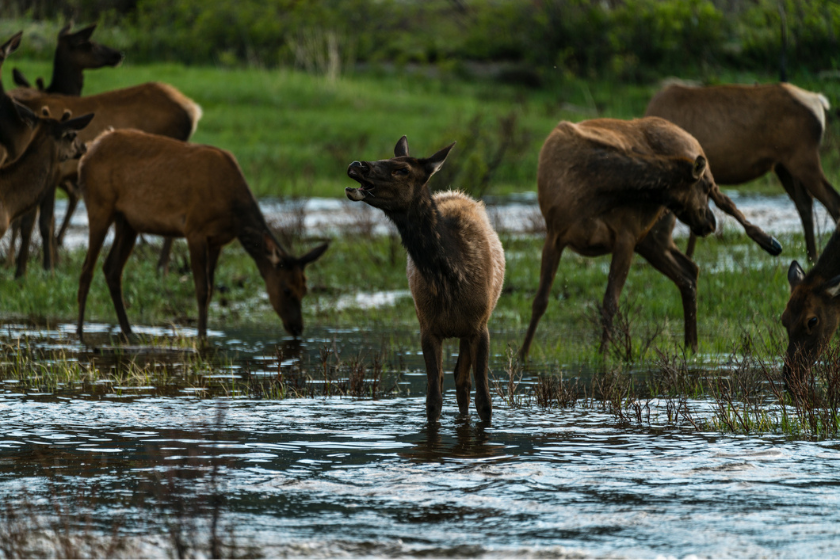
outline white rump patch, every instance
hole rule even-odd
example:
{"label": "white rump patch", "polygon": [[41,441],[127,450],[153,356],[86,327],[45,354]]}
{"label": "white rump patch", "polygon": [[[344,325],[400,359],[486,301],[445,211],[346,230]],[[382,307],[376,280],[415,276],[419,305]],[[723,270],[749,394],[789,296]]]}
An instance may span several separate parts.
{"label": "white rump patch", "polygon": [[825,131],[825,111],[831,108],[828,100],[823,94],[810,92],[788,83],[783,83],[782,86],[786,88],[789,93],[798,101],[812,112],[821,124],[822,131]]}

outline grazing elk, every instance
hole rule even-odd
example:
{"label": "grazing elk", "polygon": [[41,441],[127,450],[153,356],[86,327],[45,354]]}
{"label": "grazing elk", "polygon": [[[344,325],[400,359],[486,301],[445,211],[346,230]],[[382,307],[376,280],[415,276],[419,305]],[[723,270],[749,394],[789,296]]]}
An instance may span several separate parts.
{"label": "grazing elk", "polygon": [[255,262],[265,282],[270,302],[282,320],[285,330],[296,337],[303,332],[301,301],[306,293],[305,267],[323,254],[329,244],[320,245],[302,257],[294,257],[283,250],[268,227],[256,201],[233,155],[218,148],[188,143],[135,130],[116,130],[102,133],[89,147],[79,166],[80,187],[84,197],[89,223],[89,248],[82,268],[78,296],[79,309],[78,332],[82,340],[85,304],[97,258],[111,224],[115,223],[115,238],[104,265],[105,277],[124,336],[132,334],[122,298],[122,271],[139,233],[187,238],[198,304],[198,335],[206,337],[208,307],[213,291],[216,265],[222,247],[237,237]]}
{"label": "grazing elk", "polygon": [[521,351],[523,357],[527,356],[539,321],[547,307],[551,288],[563,250],[567,247],[584,256],[592,257],[613,253],[602,311],[602,347],[606,344],[622,290],[635,252],[643,256],[651,265],[677,284],[681,294],[685,318],[685,346],[697,350],[696,299],[697,266],[676,248],[671,235],[675,222],[673,215],[662,216],[669,210],[701,237],[712,233],[716,225],[714,216],[708,207],[709,196],[716,186],[702,149],[694,138],[670,122],[655,117],[633,120],[597,119],[578,123],[560,122],[547,138],[540,152],[538,168],[538,201],[548,228],[542,256],[539,288],[533,302],[531,319]]}
{"label": "grazing elk", "polygon": [[396,225],[408,254],[407,276],[420,326],[421,342],[428,378],[426,408],[428,421],[437,422],[441,414],[443,377],[442,360],[442,342],[444,338],[460,338],[459,354],[455,369],[456,395],[461,415],[468,413],[471,387],[469,370],[472,366],[476,387],[476,409],[482,421],[490,422],[492,409],[488,382],[489,334],[487,323],[501,293],[505,267],[504,252],[498,237],[489,222],[483,204],[459,192],[453,191],[431,194],[428,183],[432,175],[440,169],[453,145],[447,146],[429,158],[410,157],[407,141],[404,135],[396,145],[394,158],[369,162],[354,161],[348,168],[348,176],[361,184],[358,188],[345,188],[349,200],[362,201],[381,210]]}
{"label": "grazing elk", "polygon": [[[83,88],[84,78],[83,70],[100,68],[104,66],[116,67],[123,61],[122,52],[92,41],[90,38],[97,25],[93,24],[74,33],[70,33],[71,25],[67,25],[59,31],[53,66],[53,73],[50,85],[45,89],[46,93],[80,96]],[[75,182],[67,180],[62,182],[57,186],[66,191],[68,198],[68,207],[56,237],[55,244],[60,247],[78,201],[78,196]],[[30,84],[15,67],[13,74],[15,83],[22,87],[10,91],[9,95],[16,99],[39,95],[38,91],[30,90]],[[15,239],[23,220],[14,222],[10,244],[9,257],[10,263],[14,256]],[[28,232],[33,228],[35,215],[31,215],[26,218]],[[39,89],[44,90],[42,79],[38,78]]]}
{"label": "grazing elk", "polygon": [[787,329],[789,340],[784,363],[783,376],[786,386],[790,387],[792,380],[801,380],[803,371],[808,369],[821,356],[840,323],[840,260],[840,229],[836,229],[813,268],[806,275],[797,261],[792,261],[788,273],[788,279],[791,290],[790,298],[781,319],[783,326]]}
{"label": "grazing elk", "polygon": [[[695,137],[703,148],[719,185],[735,185],[756,179],[773,170],[794,202],[804,228],[808,258],[813,262],[817,256],[814,234],[812,201],[814,196],[824,205],[835,221],[840,217],[840,196],[825,177],[820,163],[819,148],[825,128],[825,112],[830,106],[824,96],[806,91],[789,83],[754,86],[730,85],[707,87],[692,87],[676,84],[669,85],[654,96],[647,107],[646,116],[657,116],[673,122]],[[688,254],[693,253],[694,241],[693,235],[689,242]],[[726,212],[731,213],[727,206],[714,201]]]}
{"label": "grazing elk", "polygon": [[36,207],[41,198],[50,190],[59,172],[59,164],[64,161],[80,157],[84,152],[84,147],[77,137],[77,132],[85,127],[94,117],[90,114],[71,119],[68,111],[60,121],[49,118],[49,110],[43,109],[44,118],[39,117],[24,106],[16,106],[19,115],[33,130],[32,138],[24,154],[14,162],[0,169],[0,239],[4,235],[12,221],[32,208]]}
{"label": "grazing elk", "polygon": [[[91,123],[80,135],[82,142],[90,142],[102,132],[109,129],[136,129],[185,141],[192,135],[201,116],[201,108],[175,88],[167,84],[152,82],[90,96],[79,97],[38,93],[19,100],[30,108],[46,106],[54,111],[62,111],[66,108],[75,113],[94,112],[96,116]],[[52,236],[54,200],[54,191],[45,196],[40,206],[41,215],[39,222],[44,248],[44,268],[50,270],[53,265],[54,240]],[[15,276],[19,277],[25,274],[30,238],[35,216],[34,209],[21,230],[21,244]],[[59,182],[77,180],[78,165],[74,162],[62,166],[62,172]]]}

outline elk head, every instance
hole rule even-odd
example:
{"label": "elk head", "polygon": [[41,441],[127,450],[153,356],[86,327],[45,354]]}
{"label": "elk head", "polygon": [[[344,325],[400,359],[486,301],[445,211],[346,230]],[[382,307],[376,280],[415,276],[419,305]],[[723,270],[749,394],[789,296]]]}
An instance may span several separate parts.
{"label": "elk head", "polygon": [[784,363],[783,377],[788,387],[794,375],[800,380],[803,371],[808,369],[822,354],[840,323],[840,276],[825,278],[813,271],[807,276],[796,261],[792,261],[788,273],[788,279],[791,289],[791,294],[785,310],[782,315],[781,322],[788,332],[789,340]]}
{"label": "elk head", "polygon": [[305,267],[322,256],[328,247],[329,243],[322,244],[300,257],[295,257],[286,252],[270,235],[265,234],[264,238],[267,260],[266,265],[259,268],[264,279],[270,303],[282,321],[285,330],[290,334],[296,337],[303,333],[303,321],[301,309],[301,302],[307,291]]}
{"label": "elk head", "polygon": [[96,28],[96,23],[70,34],[72,24],[68,24],[58,32],[58,42],[54,64],[56,68],[69,67],[80,70],[100,68],[104,66],[114,67],[119,65],[124,57],[121,52],[90,40],[91,36]]}
{"label": "elk head", "polygon": [[347,169],[348,176],[359,183],[360,187],[347,187],[345,191],[348,198],[354,201],[363,201],[386,212],[404,212],[414,205],[419,199],[428,196],[426,185],[432,175],[441,168],[454,143],[440,150],[429,158],[414,158],[409,155],[407,139],[404,135],[397,143],[394,151],[395,157],[390,159],[367,162],[353,161]]}
{"label": "elk head", "polygon": [[704,237],[714,232],[716,228],[716,220],[708,205],[710,193],[715,186],[714,180],[708,167],[706,159],[703,155],[698,155],[694,161],[684,158],[675,158],[676,170],[676,176],[674,182],[667,190],[665,206],[675,214],[679,220],[687,225],[696,236]]}
{"label": "elk head", "polygon": [[50,118],[50,113],[47,107],[42,108],[42,117],[39,117],[23,105],[15,104],[15,109],[20,119],[27,123],[33,129],[39,126],[45,127],[45,133],[55,141],[57,148],[57,154],[59,162],[80,158],[86,151],[86,147],[77,137],[77,131],[84,129],[94,117],[93,113],[71,119],[71,112],[67,109],[60,120]]}

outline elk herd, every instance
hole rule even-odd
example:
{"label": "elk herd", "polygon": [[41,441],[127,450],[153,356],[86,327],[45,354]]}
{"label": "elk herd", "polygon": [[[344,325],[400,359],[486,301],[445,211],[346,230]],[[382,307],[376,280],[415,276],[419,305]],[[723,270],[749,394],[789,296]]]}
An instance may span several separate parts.
{"label": "elk herd", "polygon": [[[558,123],[540,150],[537,177],[538,203],[547,227],[538,285],[520,356],[526,357],[550,299],[550,291],[565,248],[586,257],[612,254],[601,314],[604,346],[635,254],[639,254],[677,286],[683,302],[685,347],[697,350],[697,265],[690,259],[696,238],[715,232],[716,222],[708,201],[735,218],[750,238],[773,256],[783,251],[778,241],[748,221],[717,185],[736,185],[774,171],[794,203],[804,229],[808,259],[815,264],[808,274],[794,260],[787,274],[792,294],[781,320],[790,337],[783,373],[787,383],[818,359],[840,322],[840,233],[835,233],[819,256],[814,236],[813,198],[822,203],[835,221],[840,217],[840,196],[823,174],[819,153],[829,104],[824,97],[785,83],[772,85],[699,87],[671,84],[652,97],[644,117],[633,120],[602,119]],[[44,269],[52,269],[77,200],[83,196],[89,223],[89,246],[80,275],[78,298],[78,336],[83,341],[85,304],[98,257],[112,223],[116,234],[102,268],[123,334],[132,334],[122,294],[122,272],[140,233],[165,237],[160,265],[165,267],[172,238],[186,238],[198,306],[198,335],[205,337],[216,266],[222,247],[237,238],[263,276],[270,302],[291,336],[303,333],[301,302],[306,293],[305,267],[326,253],[325,243],[296,258],[272,234],[233,154],[217,148],[188,142],[202,115],[200,107],[172,86],[154,82],[83,97],[84,70],[119,65],[123,54],[90,40],[94,25],[72,33],[69,25],[59,32],[51,82],[47,87],[39,77],[35,88],[15,69],[16,88],[7,92],[0,81],[0,237],[10,228],[9,259],[17,252],[15,278],[25,276],[30,237],[37,217],[42,240]],[[359,185],[345,188],[347,198],[382,210],[398,230],[407,253],[407,278],[414,301],[428,378],[426,408],[429,421],[440,419],[443,385],[442,341],[448,337],[461,340],[454,374],[459,412],[469,412],[472,372],[476,384],[475,407],[482,422],[491,420],[491,403],[487,372],[490,353],[488,322],[502,291],[506,263],[502,245],[481,203],[458,191],[430,192],[429,179],[444,165],[453,144],[427,157],[411,157],[406,136],[401,137],[390,159],[351,162],[346,174]],[[53,228],[56,188],[66,190],[70,205],[57,235]],[[678,219],[692,231],[686,254],[677,247],[672,234]],[[0,46],[0,66],[21,43],[21,32]]]}

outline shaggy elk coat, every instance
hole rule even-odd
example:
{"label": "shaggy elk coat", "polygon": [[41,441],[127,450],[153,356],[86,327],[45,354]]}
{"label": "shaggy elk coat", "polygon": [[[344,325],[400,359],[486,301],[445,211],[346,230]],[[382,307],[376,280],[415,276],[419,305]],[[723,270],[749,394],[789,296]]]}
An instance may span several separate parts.
{"label": "shaggy elk coat", "polygon": [[420,326],[421,343],[427,370],[427,418],[432,422],[439,421],[442,405],[443,372],[442,365],[442,341],[446,338],[460,338],[459,354],[454,373],[460,414],[468,414],[471,387],[470,370],[472,366],[476,385],[476,409],[482,421],[490,422],[492,410],[488,383],[489,335],[487,323],[500,295],[504,278],[505,264],[503,248],[487,217],[484,205],[462,193],[453,191],[431,194],[428,183],[432,175],[440,169],[453,145],[446,147],[427,159],[410,157],[406,138],[402,137],[396,146],[394,158],[369,162],[352,162],[347,175],[361,184],[356,188],[346,187],[349,200],[364,202],[383,211],[397,227],[408,254],[407,276]]}
{"label": "shaggy elk coat", "polygon": [[[646,115],[664,118],[678,125],[696,138],[702,146],[719,184],[735,185],[754,180],[772,170],[777,175],[786,191],[794,202],[802,222],[805,235],[808,258],[813,262],[817,257],[813,218],[813,198],[818,198],[836,222],[840,216],[840,196],[826,178],[821,167],[819,149],[825,128],[825,111],[830,107],[825,97],[787,83],[757,86],[731,85],[708,87],[691,87],[675,84],[666,87],[654,96],[647,107]],[[730,199],[714,192],[714,201],[723,211],[739,218]],[[755,238],[747,222],[744,229],[766,250],[774,255],[781,252]],[[689,240],[689,255],[693,249],[694,237]]]}
{"label": "shaggy elk coat", "polygon": [[[532,316],[521,351],[522,357],[527,356],[539,321],[547,308],[550,291],[562,253],[566,247],[584,256],[613,255],[601,313],[603,325],[602,348],[609,342],[613,318],[618,308],[619,298],[635,252],[646,258],[654,267],[676,283],[681,293],[685,318],[685,345],[693,349],[697,347],[696,300],[697,266],[676,248],[671,235],[675,215],[700,237],[712,233],[717,223],[708,206],[709,195],[716,187],[700,144],[690,135],[671,123],[659,118],[631,120],[599,119],[578,123],[560,122],[547,138],[540,152],[538,172],[538,200],[547,228],[541,263],[540,284],[532,306]],[[673,213],[668,219],[659,221],[669,209]]]}
{"label": "shaggy elk coat", "polygon": [[123,303],[121,281],[122,271],[139,233],[187,238],[199,312],[198,329],[200,338],[206,336],[208,306],[213,293],[215,268],[222,247],[237,237],[255,262],[265,282],[270,302],[282,320],[285,329],[295,337],[303,331],[301,301],[306,293],[305,267],[322,255],[327,248],[326,243],[297,259],[281,247],[268,227],[236,160],[229,152],[213,147],[188,143],[134,130],[116,130],[101,134],[90,146],[80,165],[80,184],[88,214],[89,226],[89,246],[80,277],[78,333],[82,338],[85,304],[95,264],[110,225],[115,223],[115,237],[104,266],[104,273],[123,333],[132,334]]}

